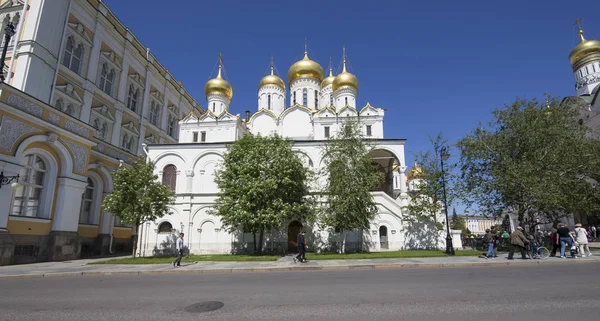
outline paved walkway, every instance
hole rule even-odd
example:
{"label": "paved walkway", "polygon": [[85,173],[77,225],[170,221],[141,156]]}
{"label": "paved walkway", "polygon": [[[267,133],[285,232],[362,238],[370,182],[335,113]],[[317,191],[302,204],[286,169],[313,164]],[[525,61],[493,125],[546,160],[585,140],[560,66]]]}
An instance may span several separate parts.
{"label": "paved walkway", "polygon": [[267,262],[208,262],[188,263],[176,268],[169,264],[148,264],[144,265],[116,264],[87,265],[91,262],[105,260],[107,259],[94,259],[58,262],[50,262],[0,267],[0,279],[62,276],[103,275],[125,275],[168,274],[176,273],[185,274],[248,272],[264,272],[306,270],[335,270],[368,269],[418,268],[439,267],[494,266],[549,264],[600,263],[600,254],[597,253],[590,257],[571,259],[563,259],[552,257],[545,260],[507,260],[506,253],[495,259],[472,257],[403,258],[393,259],[351,260],[332,260],[310,261],[306,263],[294,263],[291,256],[284,257],[277,261]]}

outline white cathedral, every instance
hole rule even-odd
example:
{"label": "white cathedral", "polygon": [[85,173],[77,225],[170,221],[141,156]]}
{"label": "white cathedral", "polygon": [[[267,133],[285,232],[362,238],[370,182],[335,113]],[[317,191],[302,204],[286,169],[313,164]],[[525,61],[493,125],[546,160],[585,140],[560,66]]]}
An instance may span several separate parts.
{"label": "white cathedral", "polygon": [[[405,176],[404,139],[385,139],[383,129],[384,109],[367,104],[361,108],[356,105],[359,86],[357,77],[348,71],[345,52],[342,64],[342,72],[335,76],[330,66],[327,78],[320,64],[310,59],[305,49],[304,57],[289,68],[287,84],[274,73],[274,66],[271,62],[271,72],[260,81],[258,88],[258,105],[255,113],[246,112],[245,117],[229,113],[234,88],[222,76],[222,59],[219,59],[218,75],[205,84],[207,106],[202,115],[192,112],[179,122],[179,142],[174,144],[152,144],[143,147],[147,157],[155,163],[156,175],[175,192],[176,200],[171,212],[157,221],[145,224],[138,232],[138,252],[143,256],[166,254],[171,251],[174,239],[179,232],[185,233],[185,243],[191,254],[251,252],[254,243],[252,234],[231,234],[222,228],[219,218],[208,213],[217,198],[218,189],[213,177],[229,144],[248,133],[266,135],[278,134],[294,141],[293,148],[301,157],[308,168],[317,169],[321,164],[323,146],[345,120],[358,119],[363,127],[363,135],[373,141],[375,149],[371,157],[385,175],[385,181],[372,192],[379,210],[368,231],[349,233],[346,238],[347,249],[377,251],[444,247],[445,240],[434,227],[422,225],[416,226],[407,222],[404,206],[409,202],[408,186],[413,186],[412,177],[419,169],[414,168]],[[332,229],[319,230],[317,226],[307,226],[305,222],[291,221],[283,227],[266,233],[263,247],[274,254],[293,250],[297,232],[302,228],[307,230],[309,248],[317,250],[332,250],[339,246],[341,236]],[[455,233],[455,245],[460,246],[459,234]],[[285,101],[289,93],[289,104]]]}

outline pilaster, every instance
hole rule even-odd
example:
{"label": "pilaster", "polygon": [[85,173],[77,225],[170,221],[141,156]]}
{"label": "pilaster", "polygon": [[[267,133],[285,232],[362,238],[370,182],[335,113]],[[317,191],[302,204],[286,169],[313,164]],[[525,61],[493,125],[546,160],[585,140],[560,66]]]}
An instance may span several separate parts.
{"label": "pilaster", "polygon": [[80,208],[81,206],[81,195],[84,193],[87,182],[65,177],[58,177],[58,190],[53,219],[52,231],[61,232],[77,232],[78,228]]}
{"label": "pilaster", "polygon": [[115,122],[113,128],[111,139],[111,144],[115,146],[121,146],[120,143],[120,133],[121,129],[123,112],[116,109],[115,114]]}

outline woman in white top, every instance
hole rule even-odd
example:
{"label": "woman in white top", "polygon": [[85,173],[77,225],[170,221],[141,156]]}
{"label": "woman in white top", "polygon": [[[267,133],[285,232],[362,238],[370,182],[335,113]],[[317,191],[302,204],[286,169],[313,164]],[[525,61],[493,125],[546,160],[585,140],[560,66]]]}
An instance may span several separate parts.
{"label": "woman in white top", "polygon": [[582,257],[586,256],[585,253],[584,249],[587,249],[587,256],[591,256],[592,255],[588,245],[587,232],[583,227],[582,229],[582,225],[578,223],[578,224],[575,225],[576,242],[578,243],[579,247],[579,252]]}

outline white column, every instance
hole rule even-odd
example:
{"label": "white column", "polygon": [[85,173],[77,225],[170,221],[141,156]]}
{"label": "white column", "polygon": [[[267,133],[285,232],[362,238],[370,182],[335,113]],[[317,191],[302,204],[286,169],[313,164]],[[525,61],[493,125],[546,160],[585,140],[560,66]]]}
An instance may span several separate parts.
{"label": "white column", "polygon": [[123,59],[122,68],[119,80],[117,98],[117,100],[125,104],[126,106],[127,86],[127,82],[129,66],[129,60],[124,57]]}
{"label": "white column", "polygon": [[185,192],[187,193],[191,193],[192,192],[193,182],[194,173],[193,169],[191,169],[185,171],[186,177],[186,188]]}
{"label": "white column", "polygon": [[102,40],[101,39],[101,35],[104,31],[104,27],[97,21],[94,35],[93,46],[91,50],[88,68],[87,73],[87,78],[94,83],[96,83],[96,78],[99,61]]}
{"label": "white column", "polygon": [[81,195],[84,193],[87,182],[65,177],[58,177],[58,191],[56,200],[52,227],[52,231],[58,231],[77,232],[79,221],[79,216],[81,204]]}
{"label": "white column", "polygon": [[[6,229],[10,210],[12,207],[12,196],[14,191],[9,184],[4,186],[0,187],[0,204],[3,204],[0,207],[0,233],[8,231]],[[5,163],[0,169],[4,174],[6,176],[12,176],[19,175],[21,171],[22,166],[14,164]]]}
{"label": "white column", "polygon": [[84,92],[83,99],[84,103],[81,111],[80,120],[84,122],[89,124],[90,122],[90,116],[92,104],[93,96],[92,92],[91,92],[86,89]]}
{"label": "white column", "polygon": [[115,113],[115,122],[113,128],[111,140],[111,144],[115,146],[120,147],[120,134],[122,122],[122,111],[116,110]]}

